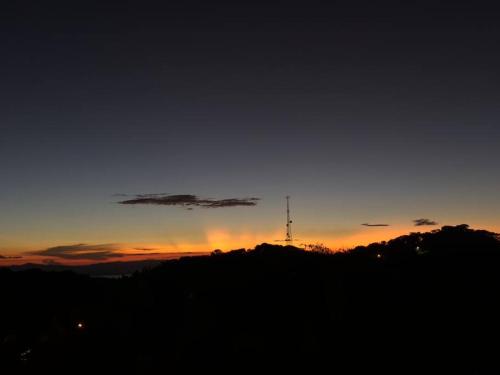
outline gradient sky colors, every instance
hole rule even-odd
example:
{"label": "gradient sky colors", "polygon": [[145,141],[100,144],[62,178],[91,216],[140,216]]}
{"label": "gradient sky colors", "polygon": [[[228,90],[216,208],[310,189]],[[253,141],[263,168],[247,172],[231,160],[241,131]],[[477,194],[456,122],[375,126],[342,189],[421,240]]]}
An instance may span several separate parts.
{"label": "gradient sky colors", "polygon": [[[322,242],[336,249],[436,227],[414,227],[413,219],[428,218],[442,224],[462,224],[500,232],[499,163],[500,158],[499,9],[470,1],[420,1],[414,4],[360,1],[304,2],[236,2],[214,1],[150,2],[129,1],[29,2],[6,4],[0,22],[2,41],[0,108],[0,254],[22,259],[0,259],[0,263],[34,259],[30,253],[60,246],[112,246],[113,251],[131,254],[138,248],[151,248],[150,253],[196,251],[247,247],[284,237],[285,195],[291,195],[295,236],[306,242]],[[187,194],[216,199],[259,197],[257,206],[211,208],[118,204],[120,196],[152,193]],[[361,223],[389,223],[390,227],[364,227]],[[92,261],[51,256],[53,261]]]}

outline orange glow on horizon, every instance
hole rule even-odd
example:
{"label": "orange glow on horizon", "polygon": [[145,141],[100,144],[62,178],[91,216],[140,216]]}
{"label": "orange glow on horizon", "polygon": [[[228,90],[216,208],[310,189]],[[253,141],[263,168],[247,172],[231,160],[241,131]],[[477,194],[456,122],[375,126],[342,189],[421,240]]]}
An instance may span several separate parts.
{"label": "orange glow on horizon", "polygon": [[[90,259],[78,258],[35,255],[29,255],[30,249],[23,250],[17,249],[7,253],[2,253],[5,257],[0,259],[0,266],[20,265],[30,263],[45,265],[84,265],[100,263],[139,261],[151,259],[158,260],[167,260],[183,256],[207,254],[216,249],[227,251],[242,248],[250,249],[261,243],[284,244],[275,240],[284,238],[283,230],[279,228],[265,232],[254,232],[250,230],[239,231],[218,227],[205,230],[205,240],[195,243],[177,243],[173,244],[151,243],[117,244],[115,255],[102,259]],[[302,247],[302,244],[323,244],[334,251],[350,249],[360,245],[367,245],[371,243],[385,241],[413,232],[425,232],[438,229],[442,226],[426,227],[404,226],[406,227],[362,228],[356,228],[348,234],[319,235],[304,233],[296,233],[300,240],[294,241],[295,246]],[[470,226],[477,229],[482,228],[498,233],[500,228],[490,228],[486,225],[481,226]]]}
{"label": "orange glow on horizon", "polygon": [[238,231],[238,232],[220,228],[214,228],[206,231],[207,244],[211,250],[218,249],[225,251],[241,248],[252,248],[261,243],[265,242],[270,243],[274,243],[276,240],[284,237],[282,231],[278,230],[262,233],[253,232],[248,230],[244,231]]}

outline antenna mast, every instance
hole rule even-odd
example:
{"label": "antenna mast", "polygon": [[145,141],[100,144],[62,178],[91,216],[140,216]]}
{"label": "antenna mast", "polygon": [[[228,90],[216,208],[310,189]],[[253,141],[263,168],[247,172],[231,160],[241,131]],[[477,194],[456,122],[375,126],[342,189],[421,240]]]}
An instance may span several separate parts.
{"label": "antenna mast", "polygon": [[286,196],[287,204],[287,215],[286,232],[286,236],[285,241],[288,245],[292,243],[293,242],[292,231],[291,227],[292,221],[290,218],[290,211],[289,204],[290,196]]}
{"label": "antenna mast", "polygon": [[[291,227],[292,221],[290,217],[290,196],[286,196],[287,203],[286,212],[286,220],[287,218],[286,225],[286,234],[285,239],[274,240],[280,242],[285,242],[287,246],[292,244],[294,240],[292,236],[292,229]],[[296,242],[299,239],[295,239]]]}

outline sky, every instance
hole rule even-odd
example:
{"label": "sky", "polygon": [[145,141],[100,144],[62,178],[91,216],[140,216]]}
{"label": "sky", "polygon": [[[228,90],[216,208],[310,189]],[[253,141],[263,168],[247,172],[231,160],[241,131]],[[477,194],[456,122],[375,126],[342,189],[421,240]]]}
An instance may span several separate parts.
{"label": "sky", "polygon": [[[486,2],[456,1],[381,2],[367,1],[156,1],[40,1],[8,2],[0,13],[0,175],[0,264],[31,261],[73,263],[135,259],[182,252],[249,247],[285,238],[285,196],[290,194],[294,235],[298,243],[322,243],[336,250],[386,239],[413,231],[425,231],[465,222],[476,228],[500,231],[499,165],[500,155],[499,98],[500,34],[499,7]],[[165,204],[169,196],[192,195],[197,202]],[[218,202],[235,198],[238,204],[199,205],[198,201]],[[415,219],[428,219],[436,224],[415,226]],[[148,202],[118,203],[143,198]]]}

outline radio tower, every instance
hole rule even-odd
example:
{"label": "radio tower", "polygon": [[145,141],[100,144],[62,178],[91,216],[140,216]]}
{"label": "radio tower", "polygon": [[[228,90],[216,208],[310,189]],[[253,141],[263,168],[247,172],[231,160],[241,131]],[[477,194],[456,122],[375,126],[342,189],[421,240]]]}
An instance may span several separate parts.
{"label": "radio tower", "polygon": [[292,225],[292,221],[290,218],[290,211],[289,204],[290,196],[286,196],[287,204],[287,215],[286,232],[286,236],[285,241],[287,245],[290,245],[293,241],[291,223]]}
{"label": "radio tower", "polygon": [[[285,242],[287,246],[288,245],[292,245],[292,244],[294,240],[292,236],[292,229],[291,227],[292,221],[290,218],[290,206],[289,202],[290,200],[290,196],[286,196],[287,203],[286,212],[287,216],[286,229],[286,234],[285,239],[274,240],[280,242]],[[297,240],[296,238],[295,241]]]}

